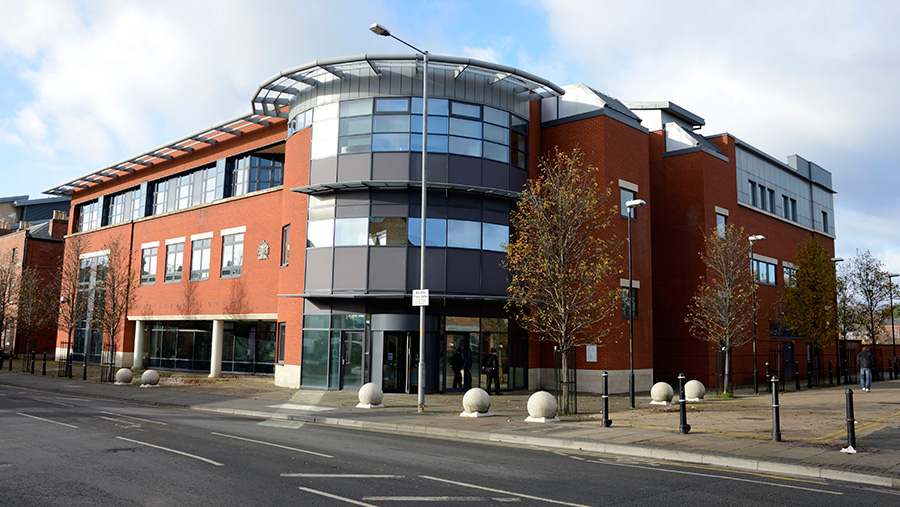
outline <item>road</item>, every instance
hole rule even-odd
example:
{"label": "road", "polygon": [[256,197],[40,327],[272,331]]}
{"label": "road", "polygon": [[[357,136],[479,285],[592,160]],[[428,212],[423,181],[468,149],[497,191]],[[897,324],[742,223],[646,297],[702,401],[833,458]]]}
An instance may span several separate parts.
{"label": "road", "polygon": [[900,492],[825,481],[798,479],[584,453],[556,452],[506,445],[496,445],[364,431],[283,421],[270,421],[92,399],[0,386],[0,505],[70,506],[175,505],[293,505],[314,506],[515,505],[519,506],[672,505],[899,505]]}

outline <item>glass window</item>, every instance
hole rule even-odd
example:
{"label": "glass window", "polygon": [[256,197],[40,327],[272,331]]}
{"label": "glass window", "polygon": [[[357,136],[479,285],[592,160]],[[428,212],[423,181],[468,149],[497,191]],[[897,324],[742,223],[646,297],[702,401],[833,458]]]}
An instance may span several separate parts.
{"label": "glass window", "polygon": [[510,162],[511,164],[523,169],[527,167],[527,160],[524,152],[516,150],[510,150],[510,155],[511,159]]}
{"label": "glass window", "polygon": [[484,158],[508,163],[510,151],[507,146],[484,141],[483,146],[483,154]]}
{"label": "glass window", "polygon": [[753,274],[756,282],[764,284],[774,285],[776,284],[776,280],[775,276],[776,268],[775,264],[770,263],[754,259],[752,262]]}
{"label": "glass window", "polygon": [[451,109],[452,115],[469,117],[479,119],[481,118],[481,110],[480,106],[453,101],[451,104]]}
{"label": "glass window", "polygon": [[[636,194],[634,191],[624,188],[620,188],[620,214],[623,218],[628,216],[628,212],[626,204],[628,201],[635,200]],[[636,220],[636,211],[633,207],[631,210],[631,216],[632,220]]]}
{"label": "glass window", "polygon": [[337,118],[339,111],[339,102],[333,102],[333,103],[317,106],[314,110],[314,122],[317,123],[323,121]]}
{"label": "glass window", "polygon": [[[451,136],[449,140],[449,153],[479,157],[481,156],[482,143],[480,140]],[[430,144],[429,146],[429,152],[432,151]]]}
{"label": "glass window", "polygon": [[242,270],[243,246],[244,233],[232,234],[223,236],[222,251],[222,266],[221,277],[225,278],[240,277]]}
{"label": "glass window", "polygon": [[167,212],[167,200],[168,196],[169,180],[156,182],[153,186],[154,187],[153,194],[153,214],[155,215],[162,214]]}
{"label": "glass window", "polygon": [[369,219],[369,237],[368,244],[379,246],[402,246],[407,244],[407,218],[376,218],[374,217]]}
{"label": "glass window", "polygon": [[768,194],[767,205],[768,203],[768,208],[767,208],[769,212],[774,214],[775,212],[775,193],[773,189],[767,189]]}
{"label": "glass window", "polygon": [[201,203],[208,203],[220,198],[224,197],[224,172],[217,167],[215,166],[201,170]]}
{"label": "glass window", "polygon": [[487,106],[483,106],[484,117],[484,121],[490,123],[502,126],[503,127],[509,127],[510,121],[510,116],[507,112]]}
{"label": "glass window", "polygon": [[789,200],[787,196],[786,195],[782,195],[782,207],[783,217],[787,219],[790,219],[790,213]]}
{"label": "glass window", "polygon": [[408,133],[397,133],[395,134],[373,134],[372,139],[372,152],[378,152],[401,151],[410,151],[410,138]]}
{"label": "glass window", "polygon": [[183,262],[183,243],[171,244],[166,246],[166,267],[165,282],[168,283],[179,282],[182,280]]}
{"label": "glass window", "polygon": [[277,352],[276,361],[280,364],[284,364],[285,350],[285,340],[286,322],[278,322],[277,339]]}
{"label": "glass window", "polygon": [[80,205],[78,229],[81,232],[95,229],[100,227],[101,220],[100,205],[99,200],[94,200]]}
{"label": "glass window", "polygon": [[361,117],[341,118],[339,126],[339,132],[340,136],[349,135],[367,134],[372,132],[372,117],[370,116]]}
{"label": "glass window", "polygon": [[143,210],[141,204],[141,198],[142,196],[140,187],[131,191],[131,214],[130,219],[135,220],[143,217]]}
{"label": "glass window", "polygon": [[483,134],[485,140],[494,142],[505,145],[509,145],[510,133],[508,129],[486,124],[483,127]]}
{"label": "glass window", "polygon": [[716,216],[716,226],[719,237],[724,238],[726,233],[727,217],[726,215],[717,213]]}
{"label": "glass window", "polygon": [[230,161],[232,176],[232,196],[236,196],[281,185],[283,184],[284,154],[253,154],[235,159]]}
{"label": "glass window", "polygon": [[374,123],[372,131],[380,133],[401,132],[408,133],[410,130],[410,117],[405,115],[385,115],[381,116],[375,116],[373,119]]}
{"label": "glass window", "polygon": [[[313,126],[311,142],[311,159],[318,159],[337,155],[337,143],[339,124],[337,119],[329,119],[322,121],[316,121]],[[317,112],[321,108],[316,108]]]}
{"label": "glass window", "polygon": [[190,281],[208,280],[209,276],[210,259],[211,243],[211,239],[205,239],[193,241],[192,245],[191,268],[191,272]]}
{"label": "glass window", "polygon": [[158,252],[158,247],[152,247],[150,248],[146,248],[142,250],[141,284],[155,284]]}
{"label": "glass window", "polygon": [[[426,221],[426,247],[443,247],[447,245],[446,241],[447,223],[446,219],[434,218],[428,218]],[[421,246],[421,220],[417,217],[410,217],[408,220],[408,241],[411,246]]]}
{"label": "glass window", "polygon": [[[430,134],[427,136],[428,148],[428,153],[448,153],[448,137],[443,135],[434,135]],[[410,141],[411,151],[422,152],[421,134],[418,135],[410,135]],[[477,143],[479,141],[473,141]]]}
{"label": "glass window", "polygon": [[117,194],[119,195],[114,195],[108,198],[109,213],[108,224],[117,224],[126,220],[125,215],[125,202],[126,194]]}
{"label": "glass window", "polygon": [[[449,120],[447,117],[433,116],[429,113],[428,120],[428,130],[429,134],[447,134],[449,131]],[[422,132],[422,115],[415,115],[411,117],[410,124],[410,132],[421,134]]]}
{"label": "glass window", "polygon": [[757,206],[758,204],[757,190],[757,186],[755,182],[749,180],[749,190],[750,202],[753,206]]}
{"label": "glass window", "polygon": [[361,153],[371,151],[371,135],[359,135],[357,136],[351,136],[341,137],[339,141],[338,153],[341,154]]}
{"label": "glass window", "polygon": [[329,247],[333,246],[334,230],[334,219],[327,219],[325,220],[316,220],[308,222],[307,242],[307,247],[311,248],[320,247]]}
{"label": "glass window", "polygon": [[481,249],[481,222],[458,220],[447,220],[447,246],[458,248]]}
{"label": "glass window", "polygon": [[[428,113],[429,117],[433,115],[442,116],[448,116],[449,112],[449,101],[446,99],[428,98]],[[420,115],[422,114],[422,97],[412,97],[412,113]],[[428,121],[432,121],[430,117]]]}
{"label": "glass window", "polygon": [[343,118],[352,116],[371,115],[373,106],[373,98],[366,98],[364,99],[352,100],[340,102],[340,116]]}
{"label": "glass window", "polygon": [[369,218],[345,218],[335,220],[334,233],[334,246],[356,246],[368,244],[368,238]]}
{"label": "glass window", "polygon": [[505,225],[486,223],[482,223],[482,247],[485,250],[502,252],[503,251],[502,244],[509,244],[509,227]]}
{"label": "glass window", "polygon": [[380,99],[376,99],[375,104],[375,111],[378,113],[390,113],[409,112],[409,100],[405,98],[382,98]]}
{"label": "glass window", "polygon": [[822,218],[822,230],[826,233],[830,232],[829,231],[829,221],[828,214],[825,210],[821,212]]}
{"label": "glass window", "polygon": [[637,318],[638,314],[638,290],[635,286],[631,291],[629,287],[622,287],[623,317],[627,319],[632,318]]}
{"label": "glass window", "polygon": [[290,246],[290,224],[283,226],[282,235],[281,264],[281,266],[286,266],[289,264]]}
{"label": "glass window", "polygon": [[784,287],[794,287],[796,284],[797,269],[785,266],[783,267]]}
{"label": "glass window", "polygon": [[482,123],[477,121],[455,118],[450,118],[450,134],[467,137],[481,139],[482,135]]}
{"label": "glass window", "polygon": [[192,174],[185,174],[175,178],[176,192],[176,205],[175,209],[179,210],[187,208],[192,205],[192,180],[193,182]]}
{"label": "glass window", "polygon": [[797,221],[797,201],[794,199],[790,199],[790,216],[789,218],[793,221]]}
{"label": "glass window", "polygon": [[305,387],[318,387],[322,388],[327,387],[328,357],[328,342],[329,332],[326,330],[313,330],[303,329],[302,334],[301,375],[301,385]]}

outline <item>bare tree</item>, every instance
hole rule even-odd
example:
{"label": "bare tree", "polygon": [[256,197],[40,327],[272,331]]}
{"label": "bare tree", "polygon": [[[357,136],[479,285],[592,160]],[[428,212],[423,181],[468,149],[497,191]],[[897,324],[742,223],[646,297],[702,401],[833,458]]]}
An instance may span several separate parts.
{"label": "bare tree", "polygon": [[97,275],[97,294],[102,296],[95,295],[94,310],[97,321],[109,339],[108,346],[110,353],[110,375],[115,364],[115,359],[117,351],[117,336],[122,328],[128,311],[135,305],[137,288],[139,287],[139,272],[133,266],[131,253],[128,249],[117,237],[113,237],[104,244],[104,250],[108,251],[106,263],[100,265]]}
{"label": "bare tree", "polygon": [[[540,178],[530,181],[511,217],[514,238],[507,247],[506,265],[511,276],[507,309],[516,313],[521,325],[540,339],[553,342],[562,356],[562,382],[569,386],[569,352],[579,345],[601,344],[612,328],[610,317],[620,310],[619,286],[612,286],[611,280],[621,272],[620,242],[608,230],[616,213],[616,207],[610,205],[610,187],[599,184],[600,170],[585,164],[581,153],[576,150],[570,154],[557,152],[540,164]],[[562,412],[569,413],[569,389],[563,389]]]}
{"label": "bare tree", "polygon": [[45,329],[48,325],[52,324],[57,313],[58,301],[59,296],[58,289],[53,280],[48,279],[46,273],[42,274],[39,270],[33,267],[29,267],[22,270],[17,295],[17,340],[21,336],[25,336],[27,341],[34,337],[35,332]]}
{"label": "bare tree", "polygon": [[58,312],[58,321],[60,328],[67,331],[66,356],[63,360],[65,365],[63,375],[72,377],[72,340],[74,331],[86,317],[87,305],[87,294],[83,293],[81,283],[81,258],[87,249],[87,244],[83,236],[71,236],[66,241],[64,254],[56,271],[56,277],[60,288]]}
{"label": "bare tree", "polygon": [[752,275],[749,244],[742,228],[730,224],[725,227],[725,235],[720,235],[714,228],[705,240],[705,251],[699,255],[707,270],[692,298],[685,321],[690,325],[691,333],[701,340],[715,344],[725,353],[724,380],[724,393],[733,393],[732,370],[732,350],[748,343],[752,340],[751,328],[755,311],[753,293],[755,286]]}
{"label": "bare tree", "polygon": [[13,255],[12,251],[6,256],[0,259],[0,337],[2,337],[7,327],[7,322],[15,312],[16,302],[16,284],[19,276],[17,259]]}

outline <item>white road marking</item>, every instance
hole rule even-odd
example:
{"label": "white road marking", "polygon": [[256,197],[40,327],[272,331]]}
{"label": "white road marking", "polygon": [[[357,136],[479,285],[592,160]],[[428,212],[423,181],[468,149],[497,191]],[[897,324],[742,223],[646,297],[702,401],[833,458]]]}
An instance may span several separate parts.
{"label": "white road marking", "polygon": [[608,465],[626,467],[688,475],[711,478],[750,483],[790,489],[794,489],[833,495],[843,495],[843,493],[813,488],[782,484],[750,479],[720,475],[669,469],[630,464],[605,462],[590,460],[588,461]]}
{"label": "white road marking", "polygon": [[250,442],[293,451],[310,454],[327,458],[333,458],[334,456],[307,450],[267,442],[231,435],[214,432],[211,432],[211,434],[223,437]]}
{"label": "white road marking", "polygon": [[46,403],[58,405],[66,407],[75,407],[75,405],[60,402],[42,398],[34,398],[35,400],[40,401]]}
{"label": "white road marking", "polygon": [[217,466],[223,466],[225,465],[210,459],[188,453],[185,452],[148,443],[123,437],[117,436],[116,439],[118,439],[154,448],[170,452],[195,459]]}
{"label": "white road marking", "polygon": [[411,502],[480,502],[493,500],[499,502],[509,502],[520,501],[520,498],[501,498],[475,497],[464,497],[442,496],[427,497],[421,496],[373,496],[369,497],[363,497],[362,500],[367,501],[391,501],[402,502],[406,501]]}
{"label": "white road marking", "polygon": [[378,507],[378,506],[339,496],[325,492],[303,487],[299,487],[300,490],[326,497],[346,502],[355,505],[366,507]]}
{"label": "white road marking", "polygon": [[267,408],[278,408],[295,410],[311,412],[322,412],[336,410],[332,407],[322,407],[310,405],[293,404],[289,403],[284,403],[286,404],[271,405]]}
{"label": "white road marking", "polygon": [[101,413],[112,415],[119,417],[127,418],[148,423],[160,425],[167,425],[167,423],[158,421],[151,420],[123,414],[105,411],[101,411]]}
{"label": "white road marking", "polygon": [[127,428],[140,428],[139,424],[129,421],[103,416],[96,416],[96,417],[116,423],[119,425],[128,425]]}
{"label": "white road marking", "polygon": [[16,413],[19,415],[46,422],[64,426],[72,428],[78,428],[77,426],[65,423],[63,423],[40,417],[23,413]]}
{"label": "white road marking", "polygon": [[396,479],[405,478],[401,475],[388,475],[366,474],[327,474],[305,473],[283,473],[279,475],[283,477],[318,478],[379,478],[386,479],[391,478]]}
{"label": "white road marking", "polygon": [[591,507],[586,505],[566,502],[552,499],[534,496],[503,490],[466,483],[422,475],[421,478],[422,478],[460,486],[503,494],[523,498],[574,507]]}
{"label": "white road marking", "polygon": [[305,423],[292,421],[267,420],[256,423],[260,426],[288,429],[299,429],[305,426]]}

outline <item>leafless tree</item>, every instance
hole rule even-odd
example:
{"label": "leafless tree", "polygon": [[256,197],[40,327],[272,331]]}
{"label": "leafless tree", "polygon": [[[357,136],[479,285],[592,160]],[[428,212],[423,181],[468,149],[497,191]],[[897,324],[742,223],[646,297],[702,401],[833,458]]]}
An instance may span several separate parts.
{"label": "leafless tree", "polygon": [[13,252],[9,252],[9,254],[0,258],[0,337],[2,337],[7,328],[7,323],[15,312],[17,291],[16,287],[19,276],[19,272],[17,259],[13,256]]}
{"label": "leafless tree", "polygon": [[97,275],[97,294],[103,294],[99,297],[95,295],[94,311],[96,319],[108,338],[108,349],[110,353],[110,375],[115,364],[115,359],[118,346],[117,337],[124,323],[128,311],[135,306],[136,298],[136,292],[139,286],[139,272],[133,267],[132,256],[130,251],[119,238],[113,237],[105,242],[103,249],[108,252],[106,263],[100,265]]}
{"label": "leafless tree", "polygon": [[83,236],[72,236],[66,239],[64,254],[55,273],[60,289],[58,320],[60,328],[67,332],[66,353],[64,375],[72,377],[72,341],[74,331],[86,317],[87,305],[87,294],[83,294],[81,280],[81,257],[86,252],[87,244]]}

